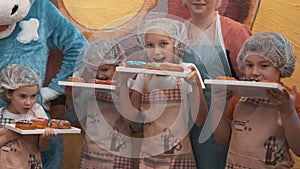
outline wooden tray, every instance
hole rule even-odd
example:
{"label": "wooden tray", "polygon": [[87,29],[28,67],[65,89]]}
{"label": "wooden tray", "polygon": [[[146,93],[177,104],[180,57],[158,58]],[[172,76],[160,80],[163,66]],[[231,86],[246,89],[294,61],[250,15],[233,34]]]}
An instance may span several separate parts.
{"label": "wooden tray", "polygon": [[[26,130],[22,130],[18,128],[15,127],[15,124],[5,124],[5,128],[9,129],[13,131],[23,135],[36,134],[43,134],[45,130],[45,129]],[[69,128],[71,129],[54,129],[55,132],[59,134],[79,134],[81,131],[81,129],[74,127]]]}
{"label": "wooden tray", "polygon": [[280,84],[274,83],[262,82],[248,81],[228,80],[204,79],[204,83],[207,84],[214,86],[226,87],[228,89],[232,89],[230,90],[234,91],[235,95],[244,97],[261,98],[267,98],[266,93],[266,89],[273,88],[282,90],[283,88]]}
{"label": "wooden tray", "polygon": [[78,87],[89,88],[105,89],[111,90],[115,90],[116,88],[116,86],[114,85],[105,85],[99,84],[89,83],[75,82],[59,81],[58,80],[58,84],[64,86]]}

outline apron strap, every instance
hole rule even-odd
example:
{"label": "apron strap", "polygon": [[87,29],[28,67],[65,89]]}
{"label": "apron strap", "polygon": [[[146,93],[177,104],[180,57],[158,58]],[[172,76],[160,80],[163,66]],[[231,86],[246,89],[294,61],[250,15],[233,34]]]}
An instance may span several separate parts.
{"label": "apron strap", "polygon": [[147,76],[144,83],[144,87],[143,91],[144,93],[148,92],[148,88],[152,77],[154,75],[152,74],[147,74]]}

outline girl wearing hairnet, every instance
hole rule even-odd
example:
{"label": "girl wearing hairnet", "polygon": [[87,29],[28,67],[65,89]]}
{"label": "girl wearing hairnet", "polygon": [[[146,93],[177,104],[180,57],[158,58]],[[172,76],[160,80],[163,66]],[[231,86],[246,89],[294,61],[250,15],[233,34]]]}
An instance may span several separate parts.
{"label": "girl wearing hairnet", "polygon": [[[44,110],[40,104],[36,103],[36,99],[38,94],[41,83],[41,81],[37,74],[33,70],[28,67],[16,64],[12,64],[3,69],[0,78],[0,94],[1,98],[8,103],[7,106],[0,108],[0,119],[1,125],[9,124],[21,120],[31,120],[34,118],[48,118]],[[37,135],[21,135],[2,127],[0,130],[0,145],[1,149],[0,154],[0,168],[25,168],[32,169],[30,168],[42,169],[42,164],[40,152],[48,149],[51,138],[57,135],[51,128],[46,128],[44,133],[41,136]]]}
{"label": "girl wearing hairnet", "polygon": [[[85,131],[85,138],[80,159],[80,168],[91,168],[112,169],[118,166],[118,168],[134,168],[133,161],[131,157],[132,152],[130,123],[124,119],[116,107],[119,103],[117,95],[109,90],[103,89],[73,88],[71,92],[70,88],[66,88],[67,97],[66,104],[68,121],[69,120],[74,123],[79,121]],[[73,74],[73,77],[79,77],[84,78],[87,82],[91,80],[104,80],[109,81],[113,80],[116,67],[124,63],[126,58],[124,50],[116,41],[109,39],[102,39],[91,42],[84,52],[82,58],[84,64],[81,69]]]}
{"label": "girl wearing hairnet", "polygon": [[[121,100],[124,108],[131,109],[126,112],[135,112],[132,114],[140,114],[143,118],[133,120],[139,120],[135,122],[144,123],[143,130],[144,137],[141,147],[139,169],[154,168],[167,168],[172,169],[183,168],[187,169],[196,168],[188,134],[189,128],[187,120],[188,120],[189,112],[204,113],[199,111],[206,110],[202,89],[198,90],[197,82],[193,76],[189,80],[172,76],[164,76],[160,75],[139,73],[132,87],[132,92],[130,96],[130,104],[128,96],[128,89],[123,89],[127,80],[121,81],[120,90],[120,98],[122,90],[128,97]],[[159,19],[146,20],[139,24],[137,31],[140,44],[144,49],[149,62],[166,62],[179,64],[182,56],[185,49],[185,45],[182,41],[184,29],[184,24],[178,21],[164,18]],[[199,104],[200,97],[202,99]],[[195,72],[192,71],[191,75]],[[133,107],[130,106],[132,103]]]}
{"label": "girl wearing hairnet", "polygon": [[[239,69],[245,73],[247,79],[267,80],[268,81],[278,83],[282,85],[282,90],[278,89],[266,89],[267,98],[233,97],[230,102],[228,108],[225,112],[215,132],[215,137],[218,142],[224,144],[230,144],[227,159],[226,168],[292,168],[294,161],[290,149],[298,156],[300,155],[300,139],[296,133],[300,133],[300,124],[299,120],[300,114],[300,96],[295,87],[290,88],[286,86],[281,82],[281,78],[290,77],[295,70],[296,62],[296,57],[291,45],[283,35],[273,32],[264,32],[253,35],[245,42],[238,56],[237,61]],[[215,118],[222,113],[217,109],[220,98],[225,97],[226,92],[218,91],[214,93],[213,98],[215,105],[212,105]],[[229,90],[227,99],[235,93]]]}

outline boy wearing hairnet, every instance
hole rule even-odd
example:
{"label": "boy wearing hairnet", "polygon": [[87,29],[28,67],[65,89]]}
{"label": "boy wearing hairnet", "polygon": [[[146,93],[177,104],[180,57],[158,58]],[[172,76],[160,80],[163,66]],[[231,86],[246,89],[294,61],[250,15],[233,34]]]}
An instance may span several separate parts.
{"label": "boy wearing hairnet", "polygon": [[[28,67],[16,64],[12,64],[4,68],[0,76],[0,96],[4,101],[8,103],[7,106],[0,108],[0,121],[2,125],[13,123],[22,120],[25,122],[29,122],[34,118],[48,118],[44,110],[40,104],[36,103],[36,100],[41,83],[39,76],[33,70]],[[44,151],[48,149],[51,138],[57,135],[51,128],[46,128],[44,133],[41,135],[22,135],[18,134],[13,131],[1,127],[0,130],[0,168],[20,168],[29,169],[33,168],[38,169],[42,169],[42,163],[40,155],[40,151]]]}
{"label": "boy wearing hairnet", "polygon": [[[133,168],[133,161],[131,158],[131,137],[130,123],[124,119],[116,105],[119,104],[118,96],[112,91],[105,89],[73,88],[72,92],[67,88],[66,87],[67,98],[66,102],[67,110],[67,117],[72,123],[79,121],[84,129],[85,131],[85,138],[82,152],[81,153],[80,168],[94,168],[111,169],[117,166],[120,168]],[[113,80],[116,67],[122,64],[126,58],[125,53],[121,46],[113,40],[103,39],[94,41],[87,47],[82,57],[84,65],[79,71],[74,73],[72,76],[84,78],[87,82],[91,80]],[[75,99],[74,95],[80,93],[73,102],[72,93]]]}
{"label": "boy wearing hairnet", "polygon": [[[296,134],[300,132],[300,124],[299,120],[300,114],[300,96],[295,87],[290,88],[286,86],[281,82],[281,78],[290,77],[295,70],[296,62],[296,57],[291,45],[285,37],[280,34],[273,32],[262,32],[254,35],[246,40],[238,56],[237,61],[239,69],[246,74],[246,79],[252,79],[268,81],[281,84],[283,90],[270,88],[266,90],[267,98],[233,97],[230,102],[228,108],[223,115],[214,135],[218,142],[224,144],[230,144],[226,164],[226,168],[292,168],[294,161],[290,149],[298,156],[300,155],[300,137]],[[219,90],[213,93],[213,99],[214,117],[220,115],[222,110],[217,108],[221,97],[230,98],[234,93],[234,91],[225,92]],[[217,126],[217,121],[214,121]]]}

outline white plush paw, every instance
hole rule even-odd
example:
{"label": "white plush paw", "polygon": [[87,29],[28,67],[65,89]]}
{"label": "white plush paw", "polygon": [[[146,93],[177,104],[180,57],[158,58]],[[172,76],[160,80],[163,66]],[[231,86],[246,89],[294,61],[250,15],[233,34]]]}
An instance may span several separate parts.
{"label": "white plush paw", "polygon": [[39,39],[38,32],[39,24],[39,20],[35,19],[36,18],[32,18],[27,21],[22,21],[20,22],[20,26],[22,29],[17,38],[18,41],[22,43],[30,43],[32,40],[37,41]]}

